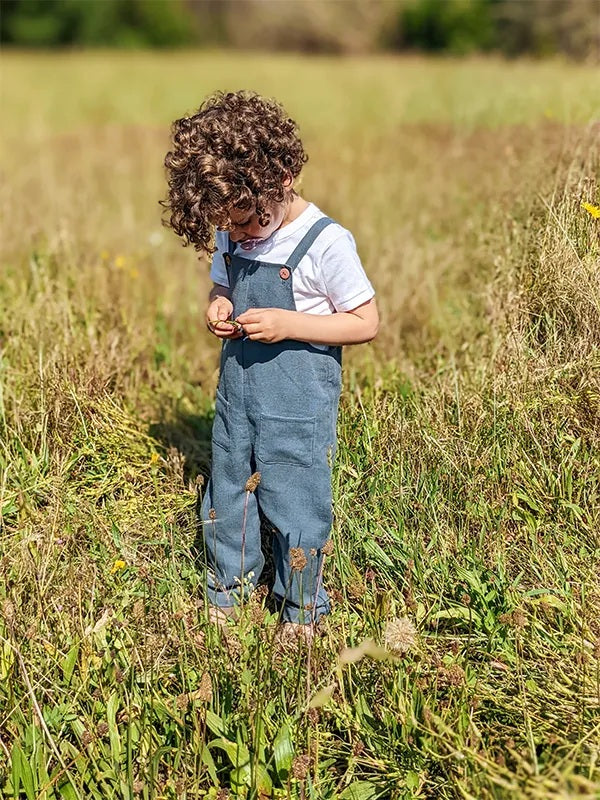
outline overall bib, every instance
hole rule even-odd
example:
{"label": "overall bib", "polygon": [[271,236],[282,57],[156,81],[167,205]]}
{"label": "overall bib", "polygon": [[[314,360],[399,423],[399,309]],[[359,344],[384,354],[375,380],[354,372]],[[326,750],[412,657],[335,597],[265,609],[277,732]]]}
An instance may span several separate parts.
{"label": "overall bib", "polygon": [[[212,471],[201,506],[208,568],[208,602],[223,607],[234,605],[257,581],[265,562],[261,550],[259,507],[274,529],[273,552],[276,573],[273,594],[282,607],[282,620],[307,624],[329,610],[327,595],[322,585],[322,547],[329,538],[332,522],[331,471],[336,445],[336,418],[341,385],[341,346],[317,347],[291,339],[272,344],[242,339],[224,340],[212,438]],[[294,270],[322,230],[333,221],[322,217],[307,232],[285,264],[268,263],[232,255],[236,245],[230,241],[228,253],[224,255],[233,305],[233,319],[250,308],[276,308],[296,310],[293,294]],[[262,480],[254,493],[245,492],[246,480],[258,470]],[[304,554],[295,552],[290,565],[290,548],[302,548]]]}

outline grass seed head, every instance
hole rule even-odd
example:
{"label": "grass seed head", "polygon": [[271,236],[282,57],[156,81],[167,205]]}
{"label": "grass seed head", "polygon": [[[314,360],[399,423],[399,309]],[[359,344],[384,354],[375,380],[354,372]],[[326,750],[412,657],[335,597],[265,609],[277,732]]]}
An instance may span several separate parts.
{"label": "grass seed head", "polygon": [[322,548],[322,551],[323,555],[328,555],[326,556],[332,555],[334,551],[334,547],[333,542],[332,540],[328,540]]}
{"label": "grass seed head", "polygon": [[251,476],[246,482],[245,487],[245,491],[252,493],[256,490],[260,483],[261,479],[261,472],[254,472]]}
{"label": "grass seed head", "polygon": [[310,768],[310,756],[307,754],[297,756],[293,759],[291,771],[294,778],[299,781],[305,781]]}
{"label": "grass seed head", "polygon": [[196,695],[197,699],[209,703],[212,701],[213,694],[211,678],[208,672],[204,672],[201,678],[199,686]]}
{"label": "grass seed head", "polygon": [[292,570],[299,571],[303,571],[307,564],[307,560],[305,552],[303,548],[298,547],[296,548],[290,548],[290,554],[289,563]]}
{"label": "grass seed head", "polygon": [[386,626],[384,637],[385,646],[392,653],[398,655],[402,655],[412,649],[416,642],[416,630],[414,625],[406,616],[389,621]]}

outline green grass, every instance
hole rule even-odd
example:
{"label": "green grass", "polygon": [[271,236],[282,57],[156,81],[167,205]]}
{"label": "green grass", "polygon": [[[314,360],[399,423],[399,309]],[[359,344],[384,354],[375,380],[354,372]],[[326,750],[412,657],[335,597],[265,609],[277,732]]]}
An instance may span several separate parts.
{"label": "green grass", "polygon": [[[600,717],[599,368],[599,225],[579,204],[600,202],[594,74],[591,68],[548,62],[296,58],[213,54],[94,54],[4,56],[3,233],[0,302],[0,797],[12,798],[311,798],[323,800],[598,797]],[[311,651],[282,649],[275,638],[277,620],[256,595],[241,621],[221,633],[207,622],[198,554],[198,500],[208,463],[218,351],[202,324],[207,268],[160,228],[157,200],[164,195],[162,168],[169,120],[195,106],[209,89],[244,85],[278,95],[298,119],[310,154],[302,191],[352,230],[379,297],[383,327],[374,345],[347,350],[335,479],[334,551],[324,565],[333,611]],[[395,656],[390,624],[406,617],[416,626],[416,640]]]}

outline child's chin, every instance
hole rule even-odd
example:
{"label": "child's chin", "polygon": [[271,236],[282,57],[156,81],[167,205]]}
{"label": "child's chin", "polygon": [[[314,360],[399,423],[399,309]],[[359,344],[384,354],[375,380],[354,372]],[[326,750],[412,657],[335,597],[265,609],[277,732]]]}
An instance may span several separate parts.
{"label": "child's chin", "polygon": [[256,238],[254,239],[248,239],[240,243],[241,249],[248,251],[253,249],[259,244],[263,241],[263,238]]}

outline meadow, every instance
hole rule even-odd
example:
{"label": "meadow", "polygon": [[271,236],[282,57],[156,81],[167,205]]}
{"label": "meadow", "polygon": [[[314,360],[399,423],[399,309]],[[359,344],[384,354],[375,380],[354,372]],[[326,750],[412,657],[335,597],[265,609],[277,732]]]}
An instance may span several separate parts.
{"label": "meadow", "polygon": [[[401,58],[311,58],[217,53],[95,53],[48,54],[4,53],[2,82],[0,356],[0,798],[46,800],[213,798],[347,800],[596,798],[600,793],[600,271],[599,111],[596,68],[559,62]],[[312,647],[283,648],[275,637],[277,622],[259,591],[225,632],[207,623],[197,506],[208,464],[219,346],[203,326],[209,267],[159,223],[169,125],[213,90],[245,87],[278,97],[299,123],[309,157],[300,191],[351,230],[378,295],[383,327],[373,344],[347,349],[334,484],[335,524],[323,579],[332,596],[332,613]]]}

